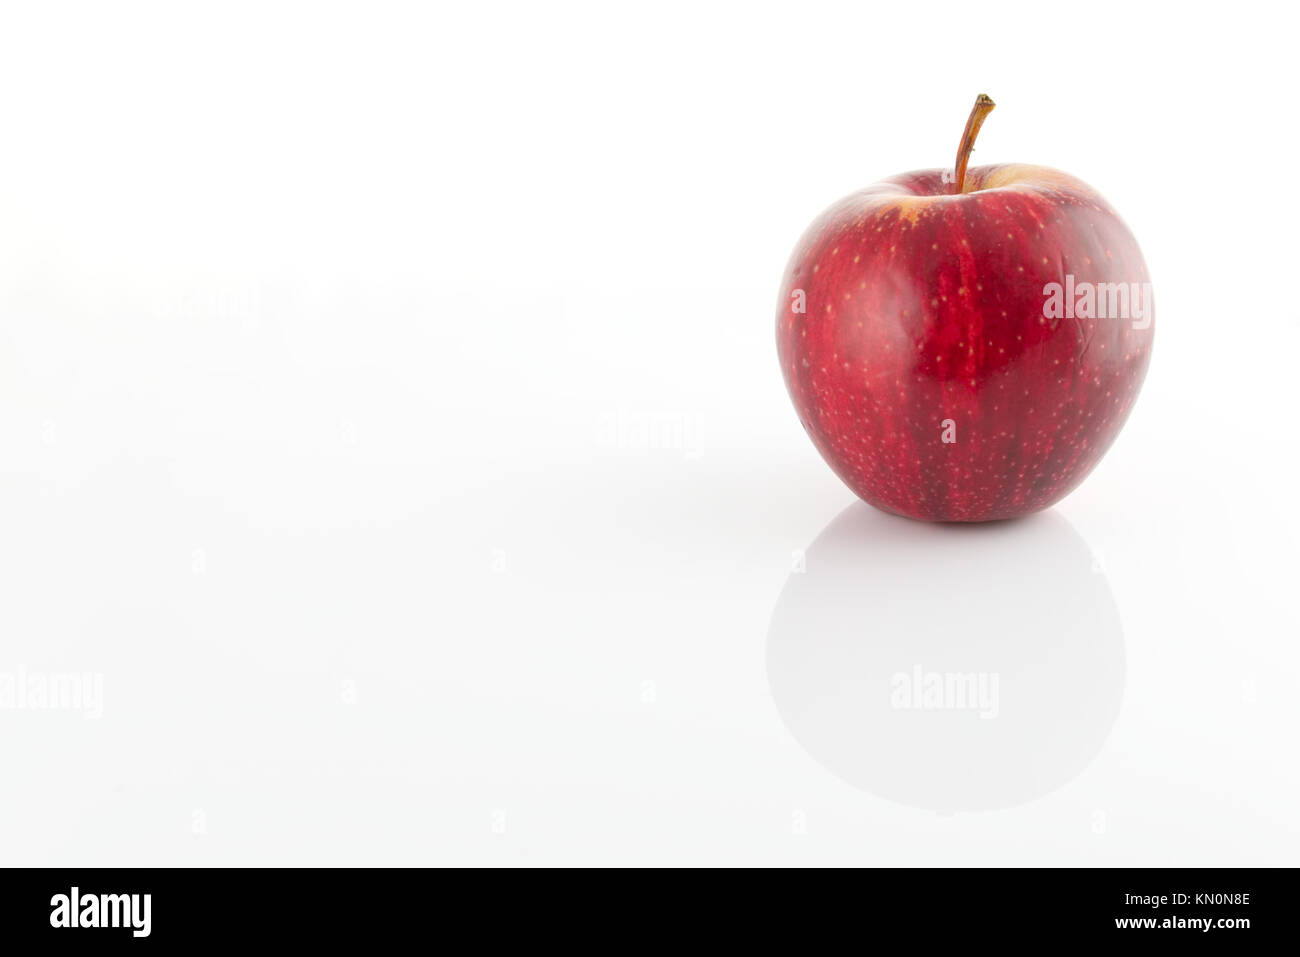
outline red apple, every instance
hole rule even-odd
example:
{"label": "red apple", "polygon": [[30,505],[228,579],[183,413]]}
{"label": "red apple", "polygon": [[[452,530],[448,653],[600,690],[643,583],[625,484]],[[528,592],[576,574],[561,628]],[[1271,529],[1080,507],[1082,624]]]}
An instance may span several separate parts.
{"label": "red apple", "polygon": [[1116,212],[1091,187],[1065,173],[1035,165],[966,166],[976,135],[994,102],[981,95],[967,123],[953,171],[922,170],[893,177],[843,199],[819,217],[801,239],[786,270],[778,310],[778,353],[788,389],[807,433],[830,466],[858,496],[880,509],[917,519],[972,522],[1011,518],[1049,507],[1078,486],[1111,445],[1133,406],[1150,359],[1154,327],[1150,278],[1136,241]]}

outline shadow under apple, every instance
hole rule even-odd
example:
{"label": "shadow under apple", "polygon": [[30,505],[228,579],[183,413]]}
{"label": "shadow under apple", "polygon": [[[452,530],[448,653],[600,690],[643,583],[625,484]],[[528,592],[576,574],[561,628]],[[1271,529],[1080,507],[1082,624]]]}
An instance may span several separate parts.
{"label": "shadow under apple", "polygon": [[1108,737],[1123,698],[1125,662],[1121,624],[1110,588],[1082,538],[1062,516],[1052,510],[1017,521],[982,525],[935,525],[889,516],[858,502],[839,514],[808,548],[802,569],[791,573],[773,612],[767,644],[768,680],[779,712],[794,737],[817,761],[854,786],[899,803],[946,813],[1007,808],[1040,798],[1075,778],[1091,763]]}

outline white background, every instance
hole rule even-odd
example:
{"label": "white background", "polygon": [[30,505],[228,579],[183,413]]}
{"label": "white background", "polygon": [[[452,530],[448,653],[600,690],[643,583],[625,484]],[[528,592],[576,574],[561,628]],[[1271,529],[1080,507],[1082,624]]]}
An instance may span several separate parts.
{"label": "white background", "polygon": [[[1297,166],[1292,13],[1281,5],[1002,5],[738,4],[5,4],[0,36],[0,675],[92,674],[103,691],[92,710],[0,709],[0,860],[55,865],[403,863],[1297,864],[1300,836],[1295,389]],[[1094,185],[1119,209],[1142,244],[1161,303],[1153,362],[1135,415],[1084,486],[1043,517],[968,533],[884,518],[856,501],[815,454],[786,399],[773,346],[777,283],[795,239],[821,208],[878,177],[949,163],[975,94],[997,100],[973,161],[1057,165]],[[883,713],[859,669],[954,665],[1004,676],[999,718]],[[787,720],[792,695],[811,695],[816,721]]]}

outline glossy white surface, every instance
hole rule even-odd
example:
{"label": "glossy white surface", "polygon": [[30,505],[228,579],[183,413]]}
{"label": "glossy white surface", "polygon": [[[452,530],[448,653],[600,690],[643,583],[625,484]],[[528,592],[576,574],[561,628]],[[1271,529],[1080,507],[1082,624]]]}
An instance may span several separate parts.
{"label": "glossy white surface", "polygon": [[[667,6],[636,16],[600,6],[443,13],[420,6],[224,6],[209,13],[124,4],[0,14],[0,169],[0,678],[48,690],[56,675],[86,675],[80,706],[44,710],[12,696],[0,711],[0,856],[11,865],[418,863],[1295,864],[1300,845],[1296,462],[1292,415],[1300,317],[1288,287],[1295,250],[1289,35],[1247,4],[1230,21],[1104,5],[1084,24],[1034,4],[973,25],[962,7],[913,10]],[[1153,366],[1132,420],[1096,473],[1054,511],[1015,524],[957,529],[906,523],[859,505],[814,453],[788,404],[774,357],[774,299],[781,267],[800,230],[827,203],[876,177],[949,162],[971,99],[984,88],[998,101],[975,159],[1060,165],[1101,189],[1141,240],[1160,299]],[[899,705],[916,672],[984,676],[976,708]]]}

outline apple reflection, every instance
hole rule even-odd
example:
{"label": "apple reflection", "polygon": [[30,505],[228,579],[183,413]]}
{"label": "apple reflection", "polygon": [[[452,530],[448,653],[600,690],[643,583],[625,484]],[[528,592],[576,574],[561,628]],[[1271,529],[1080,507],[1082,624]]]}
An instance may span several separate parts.
{"label": "apple reflection", "polygon": [[1015,806],[1044,796],[1079,775],[1100,751],[1116,718],[1123,695],[1125,662],[1121,624],[1111,591],[1080,535],[1054,510],[1011,522],[982,525],[933,525],[889,516],[858,502],[838,515],[807,550],[803,568],[791,574],[774,609],[767,645],[769,683],[780,714],[794,737],[816,760],[852,785],[901,804],[944,812],[990,810]]}

